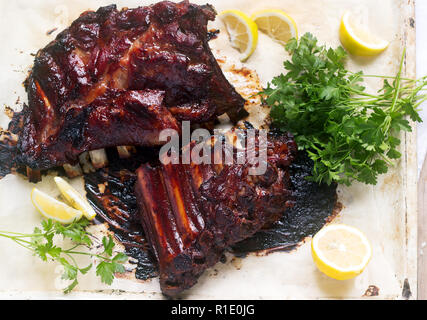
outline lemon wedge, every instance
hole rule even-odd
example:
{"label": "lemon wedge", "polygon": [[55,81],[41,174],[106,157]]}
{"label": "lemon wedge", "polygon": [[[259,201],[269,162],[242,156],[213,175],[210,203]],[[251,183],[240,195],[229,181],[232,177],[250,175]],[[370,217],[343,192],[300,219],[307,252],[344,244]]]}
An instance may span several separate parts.
{"label": "lemon wedge", "polygon": [[360,27],[357,27],[351,18],[350,12],[346,11],[342,17],[340,26],[339,33],[340,40],[345,49],[349,52],[354,55],[365,56],[373,56],[379,54],[387,48],[389,44],[387,41],[380,39],[376,37],[366,30]]}
{"label": "lemon wedge", "polygon": [[364,234],[356,228],[341,224],[333,224],[323,228],[313,237],[311,246],[313,259],[318,269],[329,277],[339,280],[344,280],[353,278],[362,273],[371,258],[372,250],[370,243]]}
{"label": "lemon wedge", "polygon": [[296,24],[294,20],[287,14],[281,10],[275,9],[270,10],[265,10],[259,11],[255,13],[251,16],[252,20],[258,25],[259,30],[263,32],[278,42],[284,45],[292,38],[298,39],[298,33]]}
{"label": "lemon wedge", "polygon": [[61,223],[68,224],[78,220],[82,217],[82,212],[71,207],[64,203],[59,201],[52,197],[37,189],[38,188],[33,188],[31,195],[31,199],[33,204],[40,213],[44,217]]}
{"label": "lemon wedge", "polygon": [[258,28],[256,24],[244,13],[238,10],[226,10],[221,13],[220,16],[225,25],[230,38],[231,45],[235,48],[241,53],[240,60],[242,61],[246,61],[256,49],[258,41]]}
{"label": "lemon wedge", "polygon": [[83,197],[80,193],[61,177],[55,177],[54,180],[58,188],[63,196],[70,204],[73,208],[80,210],[87,219],[90,220],[95,219],[96,213],[84,196]]}

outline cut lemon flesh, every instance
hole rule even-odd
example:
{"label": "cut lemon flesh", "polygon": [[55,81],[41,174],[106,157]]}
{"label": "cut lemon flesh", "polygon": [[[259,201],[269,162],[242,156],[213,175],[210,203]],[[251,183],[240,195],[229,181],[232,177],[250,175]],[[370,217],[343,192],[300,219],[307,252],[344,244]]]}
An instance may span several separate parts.
{"label": "cut lemon flesh", "polygon": [[54,179],[56,184],[64,198],[70,203],[70,205],[76,209],[80,210],[87,219],[90,220],[95,219],[96,213],[84,196],[82,195],[66,181],[60,177],[55,177]]}
{"label": "cut lemon flesh", "polygon": [[387,48],[389,44],[387,41],[380,39],[376,37],[370,32],[356,25],[351,18],[350,12],[347,11],[342,17],[339,32],[340,40],[345,49],[352,54],[356,55],[365,56],[373,56],[379,54]]}
{"label": "cut lemon flesh", "polygon": [[339,280],[344,280],[353,278],[362,273],[371,258],[372,250],[370,243],[364,234],[356,228],[341,224],[333,224],[323,228],[313,237],[311,246],[313,259],[316,265],[323,273],[332,278]]}
{"label": "cut lemon flesh", "polygon": [[257,25],[260,31],[265,33],[273,39],[280,43],[284,45],[292,38],[298,38],[298,34],[297,27],[295,21],[291,17],[281,10],[274,9],[272,10],[264,10],[254,13],[251,18]]}
{"label": "cut lemon flesh", "polygon": [[238,10],[226,10],[221,13],[220,16],[225,25],[230,38],[231,45],[241,53],[240,58],[241,61],[246,61],[255,50],[258,42],[258,28],[256,24],[244,13]]}
{"label": "cut lemon flesh", "polygon": [[31,199],[33,204],[40,213],[43,216],[48,219],[51,219],[58,222],[66,224],[71,223],[78,220],[82,217],[82,212],[71,207],[64,203],[59,201],[52,197],[37,189],[38,188],[33,188],[31,195]]}

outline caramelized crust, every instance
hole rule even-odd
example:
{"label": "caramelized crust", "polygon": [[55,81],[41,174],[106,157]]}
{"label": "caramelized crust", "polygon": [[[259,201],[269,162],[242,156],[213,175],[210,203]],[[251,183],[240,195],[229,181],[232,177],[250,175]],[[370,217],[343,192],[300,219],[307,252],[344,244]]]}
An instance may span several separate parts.
{"label": "caramelized crust", "polygon": [[[143,164],[137,171],[136,195],[141,217],[142,225],[159,263],[161,288],[165,295],[174,296],[194,285],[204,270],[218,262],[225,249],[230,246],[251,236],[264,226],[272,223],[281,217],[287,207],[293,205],[290,179],[288,169],[296,154],[296,146],[291,135],[278,136],[270,133],[267,152],[268,156],[266,173],[258,176],[248,174],[251,166],[248,162],[241,164],[177,164],[157,165]],[[233,159],[241,157],[246,150],[233,148]],[[194,141],[189,148],[194,148]]]}
{"label": "caramelized crust", "polygon": [[244,106],[243,99],[226,80],[209,48],[207,22],[215,19],[216,12],[209,6],[198,6],[185,1],[178,4],[166,1],[150,6],[118,11],[114,5],[83,13],[69,28],[60,33],[54,41],[38,52],[32,71],[26,82],[29,103],[21,113],[15,115],[15,121],[22,124],[15,132],[20,136],[18,144],[19,162],[33,169],[45,169],[67,163],[76,163],[79,153],[114,145],[130,145],[151,146],[159,144],[157,131],[166,128],[177,128],[180,120],[190,120],[196,123],[206,122],[223,113],[228,113],[234,119]]}

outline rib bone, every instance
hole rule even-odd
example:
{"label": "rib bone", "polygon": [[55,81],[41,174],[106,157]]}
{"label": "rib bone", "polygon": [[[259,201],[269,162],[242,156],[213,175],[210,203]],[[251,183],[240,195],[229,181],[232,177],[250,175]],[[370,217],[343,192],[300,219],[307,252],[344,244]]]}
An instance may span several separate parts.
{"label": "rib bone", "polygon": [[29,167],[26,167],[27,175],[28,178],[30,182],[35,183],[41,181],[41,174],[40,170],[34,170]]}
{"label": "rib bone", "polygon": [[[96,11],[86,11],[36,55],[33,67],[25,83],[28,99],[21,112],[15,113],[11,122],[23,124],[15,132],[19,137],[18,149],[20,166],[44,170],[77,162],[79,155],[83,152],[105,148],[131,145],[143,147],[156,147],[167,143],[158,139],[160,132],[165,129],[179,130],[181,121],[190,121],[195,124],[213,123],[217,116],[227,113],[233,122],[240,117],[246,102],[227,80],[210,49],[207,24],[215,19],[216,12],[211,5],[198,5],[185,1],[178,3],[170,1],[161,1],[150,6],[118,10],[115,5],[100,8]],[[103,167],[106,163],[105,158],[94,157],[94,167]]]}
{"label": "rib bone", "polygon": [[[271,133],[268,145],[269,155],[266,172],[260,176],[249,176],[251,165],[247,162],[243,164],[162,164],[155,166],[151,164],[143,164],[137,171],[137,181],[135,189],[142,225],[159,263],[161,289],[167,296],[174,296],[194,285],[205,269],[215,264],[220,258],[226,248],[251,236],[265,225],[275,222],[292,203],[291,184],[287,168],[295,157],[297,149],[291,135],[276,136]],[[245,151],[234,147],[232,156],[237,159]],[[195,145],[195,141],[188,146],[192,149]],[[209,139],[206,143],[212,143]]]}
{"label": "rib bone", "polygon": [[90,159],[89,152],[83,152],[79,157],[79,161],[82,167],[84,173],[87,174],[91,173],[96,171],[92,164],[91,163]]}
{"label": "rib bone", "polygon": [[125,159],[126,159],[130,158],[135,151],[135,147],[131,146],[118,146],[117,149],[118,153],[120,158]]}
{"label": "rib bone", "polygon": [[89,151],[89,154],[93,165],[95,169],[98,169],[106,167],[108,164],[108,160],[107,155],[105,149],[101,149],[97,150]]}
{"label": "rib bone", "polygon": [[64,166],[63,167],[69,179],[70,178],[74,178],[82,175],[82,169],[80,165],[79,164],[73,165],[75,166],[68,164],[64,164]]}

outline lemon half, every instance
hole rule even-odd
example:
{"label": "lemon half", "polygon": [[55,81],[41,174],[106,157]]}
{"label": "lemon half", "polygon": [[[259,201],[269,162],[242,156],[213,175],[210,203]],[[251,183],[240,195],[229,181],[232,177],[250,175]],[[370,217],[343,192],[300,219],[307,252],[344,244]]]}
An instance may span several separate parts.
{"label": "lemon half", "polygon": [[251,16],[252,20],[256,23],[260,31],[265,33],[278,42],[284,45],[292,38],[298,39],[298,35],[297,26],[294,20],[287,14],[283,10],[273,9],[271,10],[265,10],[259,11],[255,13]]}
{"label": "lemon half", "polygon": [[320,271],[332,278],[339,280],[344,280],[353,278],[362,273],[370,260],[372,253],[371,245],[365,235],[359,230],[353,227],[341,224],[333,224],[323,228],[313,237],[311,246],[313,259]]}
{"label": "lemon half", "polygon": [[385,50],[388,46],[390,44],[386,41],[378,38],[366,30],[362,28],[355,25],[351,18],[350,12],[346,11],[342,17],[339,32],[340,40],[345,49],[349,52],[354,55],[365,56],[373,56],[378,54]]}
{"label": "lemon half", "polygon": [[246,61],[255,50],[257,46],[258,40],[258,28],[256,24],[244,13],[238,10],[226,10],[221,13],[220,16],[225,25],[230,38],[231,45],[241,53],[240,58],[241,61]]}
{"label": "lemon half", "polygon": [[61,192],[63,196],[70,204],[73,208],[80,210],[87,219],[90,220],[94,219],[96,215],[95,211],[89,203],[84,196],[83,196],[74,188],[66,181],[60,177],[55,177],[54,180],[58,188]]}
{"label": "lemon half", "polygon": [[71,207],[64,203],[59,201],[52,197],[37,189],[38,188],[33,188],[31,195],[31,199],[33,204],[36,208],[45,218],[60,222],[61,223],[68,224],[78,220],[82,217],[82,212]]}

